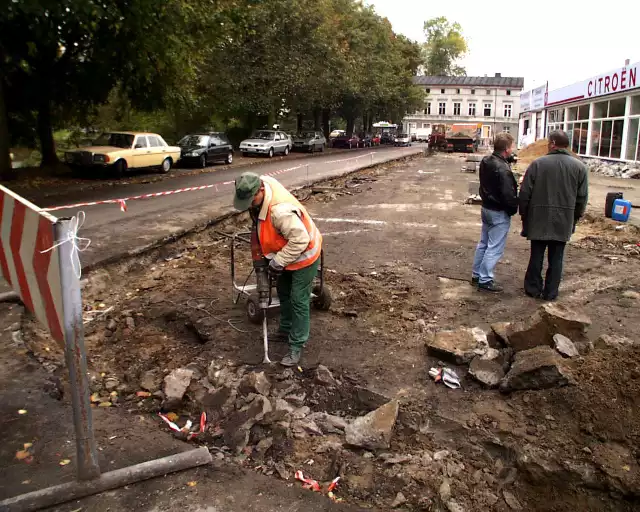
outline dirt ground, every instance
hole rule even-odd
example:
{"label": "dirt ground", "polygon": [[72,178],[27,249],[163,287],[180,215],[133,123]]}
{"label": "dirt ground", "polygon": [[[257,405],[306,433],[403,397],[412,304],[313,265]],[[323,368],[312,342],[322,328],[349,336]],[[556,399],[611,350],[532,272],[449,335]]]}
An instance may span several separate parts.
{"label": "dirt ground", "polygon": [[[473,175],[460,172],[462,157],[439,155],[389,164],[299,193],[324,236],[326,280],[334,301],[329,312],[313,312],[311,338],[300,369],[287,377],[279,366],[262,365],[261,330],[247,321],[243,300],[234,306],[230,282],[230,234],[247,230],[247,217],[239,216],[139,258],[92,273],[85,288],[87,350],[97,401],[111,405],[94,409],[103,467],[122,466],[189,447],[171,437],[156,415],[162,403],[154,397],[138,397],[141,373],[154,369],[163,374],[188,365],[205,376],[211,363],[243,372],[264,369],[273,382],[285,380],[304,392],[310,410],[353,419],[392,397],[400,400],[400,412],[389,450],[384,453],[346,447],[324,451],[320,446],[338,440],[331,436],[279,438],[263,453],[255,447],[267,434],[253,431],[249,446],[238,456],[226,450],[215,419],[202,439],[216,455],[216,467],[186,472],[63,506],[57,510],[124,510],[134,502],[140,510],[167,510],[181,505],[193,510],[289,510],[323,510],[338,507],[325,497],[304,490],[290,476],[299,469],[322,482],[341,475],[337,496],[356,509],[442,510],[632,511],[640,507],[640,349],[597,349],[568,363],[577,384],[563,388],[507,394],[482,388],[459,366],[463,389],[451,390],[433,382],[426,371],[438,361],[426,355],[423,319],[427,331],[468,326],[489,330],[489,324],[528,317],[540,304],[521,292],[529,249],[514,218],[505,256],[496,273],[506,292],[496,296],[479,292],[469,285],[471,263],[480,228],[480,206],[463,205]],[[589,338],[609,333],[637,339],[639,294],[640,288],[639,230],[632,223],[617,231],[616,224],[600,217],[605,193],[620,182],[592,179],[590,211],[567,250],[560,302],[590,316]],[[73,464],[59,468],[57,458],[74,458],[68,424],[63,435],[40,426],[35,432],[5,424],[10,430],[1,459],[4,496],[71,477]],[[22,321],[24,342],[13,340],[15,355],[3,357],[14,362],[14,375],[7,383],[15,387],[27,360],[34,375],[26,380],[37,388],[30,400],[44,418],[67,402],[60,351],[28,317]],[[313,370],[320,364],[329,367],[340,384],[329,389],[314,383]],[[14,460],[14,453],[28,439],[37,439],[35,463]],[[186,402],[173,412],[195,420],[200,406],[194,398],[198,391],[190,388]],[[19,395],[2,414],[16,424],[31,416],[15,417],[27,398]],[[249,273],[249,248],[239,242],[238,280]],[[107,379],[118,379],[115,397],[104,393]],[[285,345],[271,345],[272,359],[284,356]],[[235,501],[219,501],[222,487]],[[454,502],[441,499],[445,483]],[[40,381],[46,374],[49,384],[44,392]],[[275,313],[269,328],[278,326]]]}

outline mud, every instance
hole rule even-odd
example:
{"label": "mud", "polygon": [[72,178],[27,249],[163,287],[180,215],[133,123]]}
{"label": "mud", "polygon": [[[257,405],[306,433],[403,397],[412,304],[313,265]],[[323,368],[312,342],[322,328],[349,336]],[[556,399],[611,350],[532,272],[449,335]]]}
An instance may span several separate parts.
{"label": "mud", "polygon": [[[453,391],[431,381],[426,371],[439,361],[428,357],[424,348],[425,332],[462,326],[488,328],[490,323],[515,320],[531,314],[539,304],[520,292],[529,251],[515,220],[498,276],[507,291],[499,296],[481,294],[467,283],[479,228],[479,206],[462,206],[471,176],[460,173],[460,157],[439,156],[380,167],[326,183],[327,190],[299,193],[325,236],[325,279],[333,297],[331,310],[312,312],[312,336],[301,365],[292,378],[306,394],[305,403],[314,412],[325,412],[350,419],[368,412],[388,398],[400,399],[400,413],[389,451],[372,453],[345,445],[340,436],[281,437],[263,454],[253,448],[269,431],[253,431],[249,446],[239,457],[228,454],[214,424],[201,440],[235,464],[277,480],[300,469],[321,482],[342,476],[338,495],[348,503],[364,509],[388,510],[400,491],[406,499],[402,510],[512,510],[519,504],[523,510],[637,510],[640,493],[640,348],[598,349],[567,363],[577,385],[564,388],[503,394],[483,389],[467,375],[465,366],[456,368],[463,386]],[[87,348],[97,391],[109,376],[118,378],[119,388],[110,411],[126,422],[135,414],[150,417],[162,408],[160,397],[138,398],[141,373],[153,369],[163,374],[188,365],[198,367],[204,378],[211,361],[248,371],[262,367],[261,330],[248,322],[241,297],[237,305],[230,286],[230,234],[248,229],[248,219],[242,215],[141,257],[110,267],[102,277],[89,276],[85,288]],[[638,301],[625,291],[640,290],[637,227],[616,230],[616,224],[591,211],[568,249],[561,301],[589,315],[593,322],[588,335],[593,342],[600,334],[615,334],[637,339]],[[33,322],[26,321],[24,337],[33,356],[64,380],[59,351]],[[333,389],[315,383],[313,370],[319,363],[329,367],[341,384]],[[249,247],[237,241],[239,284],[250,270]],[[191,418],[201,409],[194,392],[188,391],[182,410],[173,411]],[[271,345],[272,359],[284,356],[286,345]],[[275,381],[283,369],[267,367],[268,377]],[[319,447],[332,439],[339,447],[323,452]],[[277,329],[276,311],[270,317],[270,329]],[[129,443],[146,442],[129,436]]]}

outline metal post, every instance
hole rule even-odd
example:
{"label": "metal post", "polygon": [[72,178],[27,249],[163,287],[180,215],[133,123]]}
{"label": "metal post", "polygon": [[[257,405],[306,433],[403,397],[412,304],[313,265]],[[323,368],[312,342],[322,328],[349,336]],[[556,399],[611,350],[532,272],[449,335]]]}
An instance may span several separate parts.
{"label": "metal post", "polygon": [[96,446],[92,426],[92,415],[89,398],[89,388],[87,376],[87,361],[84,343],[84,336],[82,312],[82,301],[79,280],[74,270],[72,259],[74,248],[68,237],[71,228],[69,219],[60,219],[55,225],[55,231],[56,243],[60,244],[57,248],[59,254],[65,346],[65,360],[69,373],[72,407],[76,439],[77,457],[77,480],[89,480],[99,477],[100,469],[97,460]]}

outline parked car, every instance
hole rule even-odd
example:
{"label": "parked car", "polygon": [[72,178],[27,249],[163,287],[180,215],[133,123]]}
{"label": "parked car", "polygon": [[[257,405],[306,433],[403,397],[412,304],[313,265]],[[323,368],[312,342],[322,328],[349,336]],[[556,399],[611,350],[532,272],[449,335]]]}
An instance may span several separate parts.
{"label": "parked car", "polygon": [[361,138],[361,143],[362,147],[372,147],[373,145],[373,137],[370,135],[362,135]]}
{"label": "parked car", "polygon": [[242,141],[240,145],[240,150],[243,155],[265,155],[271,158],[278,153],[288,155],[293,144],[291,138],[284,132],[272,130],[259,130],[253,134],[251,138]]}
{"label": "parked car", "polygon": [[220,132],[212,132],[204,134],[194,134],[183,137],[177,144],[181,149],[180,163],[187,165],[197,165],[203,168],[212,163],[223,162],[227,164],[231,164],[233,160],[233,148],[231,143],[225,134]]}
{"label": "parked car", "polygon": [[381,139],[380,135],[374,135],[372,138],[372,144],[375,146],[379,146],[381,143]]}
{"label": "parked car", "polygon": [[353,135],[349,137],[348,135],[343,135],[338,137],[333,140],[333,147],[339,147],[351,149],[351,148],[356,147],[356,148],[360,147],[361,142],[359,137],[357,135]]}
{"label": "parked car", "polygon": [[326,144],[326,140],[322,132],[316,131],[307,131],[309,132],[304,132],[294,137],[293,142],[293,149],[296,150],[312,152],[317,151],[324,151]]}
{"label": "parked car", "polygon": [[389,132],[387,132],[382,134],[381,139],[381,144],[394,144],[396,138],[394,134]]}
{"label": "parked car", "polygon": [[120,178],[128,169],[157,168],[163,173],[168,173],[174,163],[180,159],[181,149],[176,146],[169,146],[160,135],[152,133],[132,132],[111,132],[103,134],[90,146],[65,152],[65,160],[76,174],[84,170],[108,170]]}
{"label": "parked car", "polygon": [[329,137],[330,139],[334,139],[341,136],[345,135],[347,133],[343,130],[339,130],[338,129],[331,131]]}
{"label": "parked car", "polygon": [[411,146],[411,139],[410,135],[406,134],[398,134],[393,143],[397,146]]}

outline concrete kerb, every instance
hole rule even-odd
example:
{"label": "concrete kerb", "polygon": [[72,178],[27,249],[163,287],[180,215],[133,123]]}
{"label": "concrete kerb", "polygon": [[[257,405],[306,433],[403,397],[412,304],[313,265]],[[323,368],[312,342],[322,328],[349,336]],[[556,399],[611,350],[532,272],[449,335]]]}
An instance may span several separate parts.
{"label": "concrete kerb", "polygon": [[[203,231],[210,227],[229,219],[242,215],[244,212],[229,211],[207,220],[179,230],[175,232],[151,242],[130,250],[83,266],[83,276],[85,277],[95,270],[121,262],[126,259],[139,257],[168,244],[175,242],[189,235]],[[306,184],[291,188],[292,192],[305,189],[331,179],[338,179],[368,169],[391,162],[406,159],[414,158],[418,156],[428,156],[427,152],[425,150],[412,154],[386,158],[381,161],[366,165],[330,176],[326,176],[310,182]]]}

